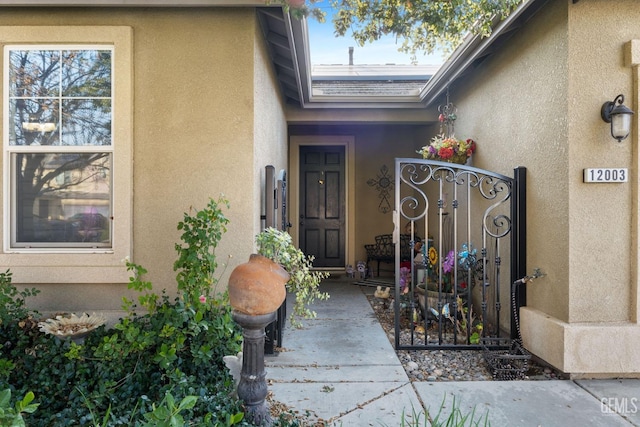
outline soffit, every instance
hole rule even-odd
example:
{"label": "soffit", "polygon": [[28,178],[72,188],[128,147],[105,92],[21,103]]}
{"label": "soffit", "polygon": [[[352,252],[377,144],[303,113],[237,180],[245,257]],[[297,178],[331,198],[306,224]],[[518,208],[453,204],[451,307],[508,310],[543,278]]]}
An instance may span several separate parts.
{"label": "soffit", "polygon": [[294,45],[293,28],[291,26],[296,24],[289,15],[284,13],[282,8],[263,7],[257,9],[257,14],[267,46],[272,63],[280,86],[281,92],[287,103],[292,103],[296,105],[301,105],[301,94],[303,93],[302,80],[306,78],[306,70],[304,65],[298,64],[296,49]]}

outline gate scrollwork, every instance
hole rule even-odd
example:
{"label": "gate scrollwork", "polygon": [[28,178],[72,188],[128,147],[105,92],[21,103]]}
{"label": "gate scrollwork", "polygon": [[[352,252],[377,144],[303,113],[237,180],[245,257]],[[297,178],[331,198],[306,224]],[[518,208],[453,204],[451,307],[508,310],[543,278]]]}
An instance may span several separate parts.
{"label": "gate scrollwork", "polygon": [[[509,281],[513,274],[508,259],[515,256],[513,241],[514,227],[513,208],[515,179],[497,173],[468,166],[432,160],[396,158],[394,223],[398,225],[407,224],[404,230],[410,230],[411,253],[420,255],[413,246],[417,241],[424,243],[422,255],[410,260],[400,259],[400,248],[396,246],[396,293],[395,297],[396,349],[446,348],[479,348],[469,337],[472,307],[477,307],[475,312],[485,324],[483,335],[496,336],[509,329],[508,310],[501,311],[501,300],[508,299]],[[481,285],[474,288],[475,278],[462,258],[466,252],[460,251],[460,247],[470,250],[472,246],[477,249],[480,274],[477,281]],[[411,266],[411,289],[401,291],[399,281],[401,264],[406,268],[408,260]],[[452,295],[443,293],[443,258],[449,268],[447,275]],[[431,264],[426,255],[431,246],[441,256],[436,264]],[[434,299],[426,296],[430,285],[437,290]],[[396,227],[394,241],[399,242],[400,227]],[[421,285],[423,298],[419,298]],[[467,287],[458,286],[469,282]]]}

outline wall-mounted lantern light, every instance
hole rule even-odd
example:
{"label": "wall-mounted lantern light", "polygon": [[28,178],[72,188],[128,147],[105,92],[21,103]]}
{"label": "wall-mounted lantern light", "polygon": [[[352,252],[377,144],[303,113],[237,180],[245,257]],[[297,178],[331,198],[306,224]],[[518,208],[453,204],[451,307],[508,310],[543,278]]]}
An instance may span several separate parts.
{"label": "wall-mounted lantern light", "polygon": [[631,116],[635,113],[623,104],[624,100],[624,96],[620,94],[612,101],[608,101],[604,103],[601,109],[601,116],[604,121],[611,124],[611,136],[619,142],[627,138],[631,129]]}

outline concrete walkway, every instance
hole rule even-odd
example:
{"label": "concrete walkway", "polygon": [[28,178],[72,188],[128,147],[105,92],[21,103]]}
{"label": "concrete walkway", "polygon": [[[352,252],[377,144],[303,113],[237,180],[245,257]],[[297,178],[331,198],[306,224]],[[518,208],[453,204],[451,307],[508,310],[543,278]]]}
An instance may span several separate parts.
{"label": "concrete walkway", "polygon": [[425,425],[425,409],[433,419],[443,407],[438,420],[445,421],[451,412],[454,400],[462,415],[472,414],[483,426],[486,418],[491,426],[640,426],[640,379],[617,380],[489,381],[457,382],[410,382],[387,337],[368,302],[365,293],[373,293],[373,288],[355,286],[348,281],[328,279],[323,284],[323,289],[331,294],[330,300],[318,302],[313,308],[319,314],[315,320],[305,320],[302,330],[287,326],[283,341],[284,351],[266,358],[267,380],[275,401],[281,402],[301,414],[308,414],[332,426],[374,426]]}

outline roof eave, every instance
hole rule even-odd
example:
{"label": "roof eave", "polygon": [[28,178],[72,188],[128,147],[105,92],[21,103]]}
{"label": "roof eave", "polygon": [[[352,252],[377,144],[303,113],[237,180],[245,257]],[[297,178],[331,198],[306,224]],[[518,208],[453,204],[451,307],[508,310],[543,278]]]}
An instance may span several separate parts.
{"label": "roof eave", "polygon": [[404,108],[423,108],[424,106],[422,102],[418,96],[413,97],[399,96],[353,96],[343,97],[330,95],[326,96],[321,96],[315,95],[305,104],[305,108],[358,108],[362,109],[385,108],[393,109]]}
{"label": "roof eave", "polygon": [[310,102],[312,85],[311,84],[311,65],[310,60],[308,31],[306,18],[300,19],[292,19],[289,13],[289,20],[291,24],[291,29],[292,53],[294,56],[294,63],[297,69],[296,72],[298,79],[300,90],[300,106],[305,109]]}

